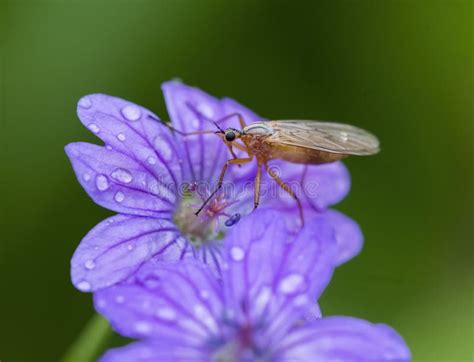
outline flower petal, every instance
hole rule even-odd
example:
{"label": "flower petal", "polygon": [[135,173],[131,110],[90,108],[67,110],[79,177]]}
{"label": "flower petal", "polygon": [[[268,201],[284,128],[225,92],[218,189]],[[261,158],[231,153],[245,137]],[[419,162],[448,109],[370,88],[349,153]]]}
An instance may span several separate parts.
{"label": "flower petal", "polygon": [[124,347],[110,349],[98,360],[101,362],[152,362],[161,361],[165,362],[178,361],[206,361],[210,360],[208,353],[203,348],[199,348],[183,345],[182,341],[178,339],[163,338],[165,339],[132,343]]}
{"label": "flower petal", "polygon": [[311,360],[316,361],[390,361],[411,361],[411,353],[400,335],[389,326],[382,324],[373,324],[363,320],[351,317],[327,317],[296,328],[289,334],[285,338],[277,348],[276,352],[282,360],[303,361]]}
{"label": "flower petal", "polygon": [[222,292],[217,280],[205,265],[193,259],[187,259],[175,264],[162,262],[156,263],[151,262],[143,266],[136,275],[133,282],[120,284],[95,293],[94,298],[96,309],[108,319],[112,325],[120,334],[134,338],[151,338],[155,339],[174,338],[181,341],[182,345],[189,346],[202,346],[205,342],[219,337],[222,327],[216,319],[222,316],[223,308]]}
{"label": "flower petal", "polygon": [[177,195],[174,187],[152,174],[141,164],[127,155],[95,145],[87,143],[73,143],[66,146],[65,150],[70,159],[78,180],[92,199],[100,205],[114,211],[128,214],[161,217],[169,215],[174,211]]}
{"label": "flower petal", "polygon": [[154,257],[166,260],[178,260],[181,256],[181,248],[178,243],[180,238],[179,232],[170,220],[145,217],[141,217],[122,215],[117,215],[102,221],[85,236],[76,250],[71,261],[71,275],[74,286],[82,291],[95,291],[119,282],[129,277],[145,262]]}
{"label": "flower petal", "polygon": [[[174,128],[182,132],[211,131],[217,130],[212,121],[217,121],[225,116],[219,100],[196,88],[188,86],[177,81],[163,83],[162,87],[168,111]],[[184,151],[184,179],[188,182],[216,182],[221,168],[231,156],[222,140],[214,134],[203,134],[205,135],[182,136],[176,135]],[[220,127],[225,128],[232,120],[221,122]]]}
{"label": "flower petal", "polygon": [[122,99],[102,94],[92,94],[84,97],[79,101],[77,111],[81,122],[100,138],[104,141],[107,146],[112,148],[117,152],[124,154],[140,165],[158,180],[164,184],[172,186],[176,191],[181,182],[181,153],[175,141],[168,128],[159,121],[157,116],[148,110],[142,107]]}
{"label": "flower petal", "polygon": [[263,209],[242,221],[238,228],[231,231],[225,241],[225,257],[228,263],[223,273],[223,280],[226,293],[226,302],[232,309],[238,322],[243,323],[250,318],[252,325],[266,324],[265,334],[271,339],[279,337],[314,304],[330,280],[334,267],[336,247],[332,228],[319,219],[309,221],[308,226],[300,230],[289,227],[285,221],[285,214]]}
{"label": "flower petal", "polygon": [[315,213],[314,217],[329,225],[334,229],[337,246],[336,263],[338,266],[348,261],[360,253],[363,246],[364,238],[359,226],[356,222],[345,215],[335,210],[329,209],[322,213]]}

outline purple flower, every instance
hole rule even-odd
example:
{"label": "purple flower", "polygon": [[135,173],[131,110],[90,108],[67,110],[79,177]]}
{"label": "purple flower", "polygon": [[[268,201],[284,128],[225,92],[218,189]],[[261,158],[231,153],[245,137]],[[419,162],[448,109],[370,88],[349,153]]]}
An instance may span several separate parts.
{"label": "purple flower", "polygon": [[[102,146],[86,143],[72,143],[65,147],[80,184],[96,203],[120,214],[101,222],[88,233],[78,247],[71,261],[72,282],[81,291],[95,291],[130,278],[142,265],[151,260],[172,261],[194,256],[210,265],[219,274],[222,245],[229,225],[235,224],[241,214],[243,219],[253,208],[253,182],[255,174],[255,164],[229,168],[223,191],[208,204],[198,218],[193,214],[213,188],[223,165],[231,156],[221,139],[213,134],[184,137],[172,132],[149,110],[122,99],[100,94],[84,96],[78,103],[78,115],[82,123],[106,144]],[[333,227],[339,247],[336,259],[340,265],[358,253],[362,245],[362,235],[356,223],[339,212],[326,209],[331,205],[337,203],[348,193],[350,183],[348,171],[341,162],[318,166],[297,165],[273,160],[271,164],[288,184],[300,186],[300,197],[307,217],[312,216]],[[174,128],[186,132],[216,129],[212,121],[238,111],[248,123],[262,119],[230,98],[219,100],[197,89],[172,80],[164,84],[163,88],[169,114]],[[297,214],[295,201],[285,193],[267,176],[263,174],[261,206],[288,211],[285,222],[296,224]],[[239,125],[235,117],[219,124],[222,128]]]}
{"label": "purple flower", "polygon": [[96,292],[94,298],[96,309],[107,318],[120,334],[140,341],[121,348],[109,350],[102,358],[103,362],[137,361],[406,361],[410,359],[410,353],[402,338],[391,328],[382,324],[373,324],[353,317],[335,317],[307,316],[328,283],[334,270],[337,250],[333,229],[322,220],[311,220],[311,226],[293,234],[281,220],[286,215],[270,211],[260,211],[253,217],[244,219],[239,227],[229,231],[224,248],[222,279],[218,280],[205,264],[193,259],[178,263],[149,263],[136,274],[136,280]]}

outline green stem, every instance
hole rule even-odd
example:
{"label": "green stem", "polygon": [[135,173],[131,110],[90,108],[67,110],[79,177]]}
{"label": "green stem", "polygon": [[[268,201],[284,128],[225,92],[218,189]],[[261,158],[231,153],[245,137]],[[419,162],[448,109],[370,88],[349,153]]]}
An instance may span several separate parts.
{"label": "green stem", "polygon": [[88,322],[84,328],[65,354],[61,361],[64,362],[85,362],[94,361],[96,358],[102,351],[107,341],[113,333],[107,321],[96,313]]}

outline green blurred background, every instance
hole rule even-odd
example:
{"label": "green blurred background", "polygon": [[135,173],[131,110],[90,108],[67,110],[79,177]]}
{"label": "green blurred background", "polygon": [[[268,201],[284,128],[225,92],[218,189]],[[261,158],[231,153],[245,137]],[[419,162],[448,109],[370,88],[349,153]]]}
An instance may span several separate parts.
{"label": "green blurred background", "polygon": [[69,259],[84,233],[110,213],[94,204],[80,188],[62,148],[67,143],[81,140],[96,141],[75,116],[76,101],[87,93],[102,92],[126,98],[167,116],[159,84],[176,76],[217,96],[231,96],[268,118],[314,118],[349,122],[373,131],[381,138],[383,153],[373,158],[347,160],[353,179],[352,194],[337,207],[359,221],[366,238],[364,250],[356,259],[338,269],[321,302],[325,314],[346,314],[392,325],[406,338],[416,361],[456,361],[473,359],[473,262],[472,258],[473,146],[473,2],[469,1],[182,1],[1,1],[0,5],[0,91],[2,210],[2,235],[0,243],[0,361],[57,361],[93,314],[90,295],[77,292],[69,282]]}

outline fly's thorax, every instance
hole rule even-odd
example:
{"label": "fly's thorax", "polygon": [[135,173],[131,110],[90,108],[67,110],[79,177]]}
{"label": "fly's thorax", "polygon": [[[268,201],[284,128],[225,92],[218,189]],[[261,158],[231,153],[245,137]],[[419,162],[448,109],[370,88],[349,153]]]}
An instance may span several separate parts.
{"label": "fly's thorax", "polygon": [[274,131],[272,127],[268,124],[265,122],[259,122],[248,125],[244,128],[242,132],[243,135],[246,135],[260,137],[265,137],[273,135]]}

